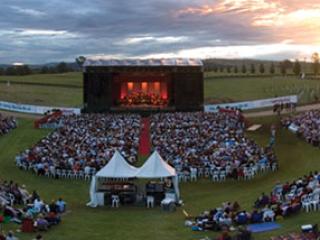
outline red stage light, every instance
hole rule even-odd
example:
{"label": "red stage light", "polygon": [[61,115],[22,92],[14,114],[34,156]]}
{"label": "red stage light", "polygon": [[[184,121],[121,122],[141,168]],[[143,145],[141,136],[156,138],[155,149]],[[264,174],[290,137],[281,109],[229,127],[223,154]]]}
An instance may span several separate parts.
{"label": "red stage light", "polygon": [[132,91],[133,89],[133,82],[128,82],[127,85],[129,91]]}
{"label": "red stage light", "polygon": [[160,91],[160,82],[154,82],[154,91],[157,93],[161,92]]}
{"label": "red stage light", "polygon": [[147,92],[148,88],[148,83],[146,82],[142,82],[141,87],[143,92]]}

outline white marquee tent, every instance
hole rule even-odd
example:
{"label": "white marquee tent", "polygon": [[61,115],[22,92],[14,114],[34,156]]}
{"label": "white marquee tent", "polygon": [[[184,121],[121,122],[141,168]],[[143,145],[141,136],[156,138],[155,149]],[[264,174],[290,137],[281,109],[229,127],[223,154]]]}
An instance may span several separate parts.
{"label": "white marquee tent", "polygon": [[90,188],[90,202],[86,205],[88,206],[95,207],[99,205],[99,195],[97,192],[97,178],[132,178],[136,177],[136,174],[138,169],[128,163],[122,156],[118,151],[115,151],[114,155],[108,163],[101,170],[97,172],[95,176],[92,177]]}
{"label": "white marquee tent", "polygon": [[121,155],[117,150],[111,159],[106,166],[105,166],[92,177],[90,188],[90,202],[86,205],[92,207],[97,207],[100,203],[99,198],[102,198],[97,191],[97,178],[110,178],[114,179],[121,178],[163,178],[172,177],[175,193],[178,201],[180,199],[180,195],[178,181],[178,177],[174,168],[172,167],[164,161],[156,150],[147,160],[141,168],[136,168],[130,165]]}
{"label": "white marquee tent", "polygon": [[178,201],[180,198],[180,194],[178,182],[178,177],[176,172],[174,168],[164,161],[157,151],[154,151],[153,153],[147,160],[144,164],[138,171],[136,175],[137,178],[161,178],[172,177],[174,188],[176,195]]}

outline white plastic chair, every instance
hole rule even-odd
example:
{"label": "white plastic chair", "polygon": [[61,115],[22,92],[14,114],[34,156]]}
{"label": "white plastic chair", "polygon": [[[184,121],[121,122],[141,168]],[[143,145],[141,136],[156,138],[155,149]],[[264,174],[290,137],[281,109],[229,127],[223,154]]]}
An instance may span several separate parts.
{"label": "white plastic chair", "polygon": [[252,179],[254,175],[252,170],[251,169],[247,169],[244,173],[244,179],[247,180],[251,180]]}
{"label": "white plastic chair", "polygon": [[154,197],[152,196],[147,196],[147,208],[153,208],[154,206]]}
{"label": "white plastic chair", "polygon": [[301,199],[302,207],[306,212],[309,212],[311,209],[311,204],[310,199],[308,195],[303,195]]}
{"label": "white plastic chair", "polygon": [[67,178],[65,177],[67,177],[67,173],[66,169],[62,169],[61,173],[61,177]]}
{"label": "white plastic chair", "polygon": [[197,181],[197,169],[195,168],[191,168],[190,177],[190,181]]}
{"label": "white plastic chair", "polygon": [[319,195],[317,194],[309,194],[309,198],[311,205],[313,211],[317,211],[319,208]]}
{"label": "white plastic chair", "polygon": [[212,177],[212,181],[217,182],[215,181],[219,181],[219,172],[218,171],[214,171]]}
{"label": "white plastic chair", "polygon": [[226,179],[226,172],[224,171],[220,171],[219,177],[220,181],[225,181]]}
{"label": "white plastic chair", "polygon": [[118,195],[113,195],[111,196],[112,202],[112,208],[116,207],[117,209],[119,206],[119,204],[120,200]]}

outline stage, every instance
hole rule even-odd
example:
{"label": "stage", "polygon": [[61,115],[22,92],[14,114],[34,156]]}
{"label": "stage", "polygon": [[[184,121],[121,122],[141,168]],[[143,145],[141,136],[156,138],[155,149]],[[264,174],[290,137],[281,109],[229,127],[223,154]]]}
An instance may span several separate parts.
{"label": "stage", "polygon": [[204,93],[203,86],[203,65],[200,60],[188,59],[172,59],[122,60],[111,60],[100,58],[87,59],[84,65],[84,112],[131,112],[148,113],[175,111],[199,111],[203,110],[203,98]]}

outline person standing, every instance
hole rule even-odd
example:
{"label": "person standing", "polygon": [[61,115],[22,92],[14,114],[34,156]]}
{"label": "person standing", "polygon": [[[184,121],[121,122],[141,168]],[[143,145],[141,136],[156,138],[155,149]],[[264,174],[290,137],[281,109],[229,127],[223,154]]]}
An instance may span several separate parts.
{"label": "person standing", "polygon": [[270,128],[270,132],[271,134],[269,144],[270,147],[273,147],[275,143],[276,135],[276,127],[273,123]]}

